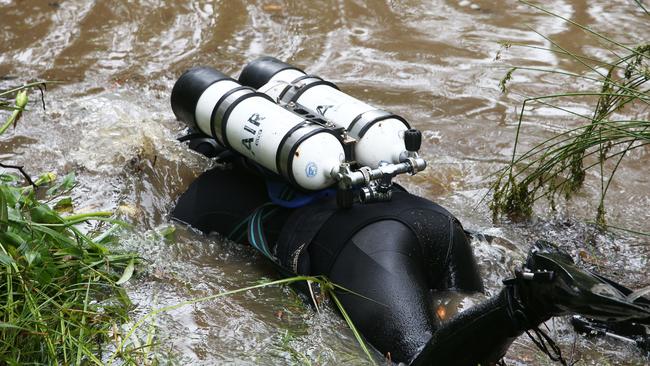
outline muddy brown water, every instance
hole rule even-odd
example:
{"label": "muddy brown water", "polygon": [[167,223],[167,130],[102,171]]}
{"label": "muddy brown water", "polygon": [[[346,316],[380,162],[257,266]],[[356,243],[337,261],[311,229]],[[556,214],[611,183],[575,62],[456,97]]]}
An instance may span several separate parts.
{"label": "muddy brown water", "polygon": [[[270,266],[251,249],[176,225],[175,240],[163,240],[158,233],[172,225],[168,214],[179,194],[212,163],[175,141],[185,127],[174,119],[168,101],[172,85],[181,72],[194,65],[209,65],[236,76],[246,62],[260,55],[274,55],[331,80],[351,95],[402,115],[424,132],[423,154],[430,167],[417,177],[399,179],[409,190],[445,205],[468,227],[498,237],[493,243],[473,242],[489,291],[493,293],[537,237],[557,241],[582,263],[636,288],[650,284],[647,239],[623,233],[602,234],[583,222],[592,220],[600,183],[593,172],[583,193],[569,203],[561,202],[557,213],[540,204],[537,219],[525,223],[493,222],[486,202],[481,201],[492,179],[491,174],[509,161],[516,127],[516,111],[524,97],[574,89],[580,86],[559,77],[523,71],[514,75],[509,93],[502,94],[498,85],[509,65],[548,67],[571,71],[581,70],[576,61],[534,48],[503,48],[500,42],[522,43],[547,48],[552,45],[536,31],[588,56],[610,57],[599,40],[561,20],[514,1],[377,1],[365,0],[291,1],[22,1],[0,0],[0,87],[33,79],[60,80],[47,91],[45,112],[34,102],[22,122],[0,139],[0,160],[25,165],[29,172],[77,173],[79,184],[74,196],[76,211],[113,210],[136,226],[134,231],[124,233],[121,247],[141,253],[146,262],[140,276],[129,284],[137,318],[155,308],[247,285],[260,279],[277,277]],[[181,363],[208,364],[222,363],[283,365],[288,363],[361,364],[366,362],[344,322],[330,308],[319,314],[306,307],[287,289],[271,288],[180,308],[155,318],[159,352]],[[545,7],[630,45],[648,40],[650,20],[629,1],[552,1],[543,2]],[[650,233],[647,149],[635,150],[612,185],[607,218],[615,225]],[[548,323],[568,359],[581,360],[579,364],[645,364],[649,362],[635,349],[616,341],[591,340],[575,335],[563,318]],[[523,144],[528,147],[577,121],[550,108],[538,107],[526,114]],[[524,337],[519,338],[506,356],[512,364],[542,364],[551,363]],[[588,111],[588,101],[576,101],[572,108]]]}

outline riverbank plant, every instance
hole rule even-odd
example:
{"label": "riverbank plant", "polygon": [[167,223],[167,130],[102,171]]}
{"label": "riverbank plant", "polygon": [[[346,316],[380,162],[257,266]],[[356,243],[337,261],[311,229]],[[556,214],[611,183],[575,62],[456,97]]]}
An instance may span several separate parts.
{"label": "riverbank plant", "polygon": [[[33,180],[21,166],[2,164],[6,170],[0,172],[0,364],[14,365],[25,364],[76,364],[87,363],[102,364],[103,351],[117,325],[127,321],[131,304],[127,295],[120,285],[132,276],[135,259],[132,254],[118,254],[110,251],[111,229],[104,231],[99,228],[122,224],[111,219],[112,212],[70,213],[73,203],[69,194],[75,185],[73,173],[59,180],[50,172]],[[29,90],[42,83],[34,83],[0,92],[0,108],[10,112],[0,129],[0,135],[17,122],[27,106]]]}
{"label": "riverbank plant", "polygon": [[[529,67],[512,67],[501,82],[502,91],[506,91],[507,83],[515,72],[526,70],[532,72],[560,75],[572,80],[571,85],[585,85],[577,90],[526,98],[523,102],[518,116],[516,136],[510,164],[498,173],[496,181],[492,184],[493,198],[491,206],[495,218],[501,214],[527,217],[531,215],[534,203],[543,198],[548,199],[553,209],[559,197],[570,198],[581,189],[588,172],[593,171],[600,181],[600,195],[596,211],[596,223],[605,227],[605,199],[611,184],[622,163],[634,149],[644,149],[650,141],[650,42],[632,46],[621,43],[605,35],[537,5],[523,2],[546,14],[563,20],[573,27],[577,27],[602,44],[610,58],[596,58],[571,51],[560,43],[540,34],[552,47],[543,49],[569,58],[582,67],[583,72],[570,72],[561,70]],[[541,142],[522,154],[517,151],[521,140],[525,137],[522,124],[531,105],[554,108],[580,124]],[[590,114],[577,112],[569,106],[579,100],[593,101]],[[641,2],[636,3],[650,22],[650,14]],[[506,47],[515,46],[541,48],[537,46],[507,43]]]}

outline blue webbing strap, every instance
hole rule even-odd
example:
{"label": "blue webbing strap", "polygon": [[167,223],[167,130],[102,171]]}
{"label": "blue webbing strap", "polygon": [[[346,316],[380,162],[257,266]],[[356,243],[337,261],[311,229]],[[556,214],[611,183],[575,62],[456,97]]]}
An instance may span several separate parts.
{"label": "blue webbing strap", "polygon": [[[270,201],[281,207],[290,208],[297,208],[302,207],[326,197],[333,197],[337,191],[333,188],[310,192],[301,191],[288,184],[282,177],[254,162],[250,160],[250,164],[257,169],[264,178],[267,187],[267,191]],[[287,197],[287,191],[291,194]]]}
{"label": "blue webbing strap", "polygon": [[[323,198],[335,196],[336,190],[332,188],[311,192],[302,192],[294,188],[290,185],[283,181],[267,179],[266,182],[267,189],[270,200],[275,204],[281,207],[290,208],[297,208],[305,206]],[[283,197],[281,193],[286,191],[288,189],[291,193],[291,197]]]}

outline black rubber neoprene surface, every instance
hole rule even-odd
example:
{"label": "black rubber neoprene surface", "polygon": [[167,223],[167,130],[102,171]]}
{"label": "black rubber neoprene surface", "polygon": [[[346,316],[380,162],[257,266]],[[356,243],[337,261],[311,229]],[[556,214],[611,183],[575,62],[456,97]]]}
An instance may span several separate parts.
{"label": "black rubber neoprene surface", "polygon": [[303,71],[298,68],[279,60],[276,58],[268,56],[264,56],[252,61],[245,66],[239,77],[239,82],[243,85],[249,86],[257,89],[266,84],[274,75],[283,70],[292,69]]}
{"label": "black rubber neoprene surface", "polygon": [[176,82],[172,90],[171,97],[171,103],[172,109],[176,117],[187,124],[192,128],[196,128],[195,112],[197,103],[205,90],[211,85],[217,81],[231,79],[230,77],[210,67],[195,67],[185,72]]}

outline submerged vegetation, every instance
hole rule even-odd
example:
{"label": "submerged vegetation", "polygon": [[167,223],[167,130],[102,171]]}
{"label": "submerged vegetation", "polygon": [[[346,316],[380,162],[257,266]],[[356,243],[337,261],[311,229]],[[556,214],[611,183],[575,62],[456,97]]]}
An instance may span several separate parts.
{"label": "submerged vegetation", "polygon": [[[316,311],[319,311],[319,305],[325,297],[330,298],[336,308],[341,314],[365,355],[366,355],[369,364],[377,365],[368,347],[359,331],[343,306],[337,294],[348,293],[363,297],[370,301],[375,301],[357,293],[351,291],[332,282],[328,279],[322,276],[296,276],[275,280],[264,280],[249,286],[232,290],[225,291],[199,298],[192,299],[156,309],[139,318],[129,329],[123,332],[122,341],[117,344],[117,352],[107,360],[111,365],[121,350],[129,351],[126,348],[130,341],[134,336],[137,330],[145,325],[153,319],[164,313],[186,306],[201,303],[250,291],[256,289],[264,288],[274,286],[283,286],[301,283],[305,283]],[[302,355],[298,355],[295,350],[285,347],[285,349],[296,362],[309,364],[308,360]],[[288,342],[289,335],[286,332],[283,337],[283,342]]]}
{"label": "submerged vegetation", "polygon": [[[501,87],[504,92],[513,72],[520,70],[561,75],[570,79],[573,85],[587,85],[578,90],[528,98],[524,100],[520,110],[511,163],[499,173],[492,187],[494,193],[491,207],[495,216],[505,214],[522,217],[530,216],[535,202],[543,198],[547,198],[554,209],[557,197],[569,198],[582,188],[588,171],[594,171],[600,180],[600,196],[595,219],[599,225],[605,226],[605,197],[622,161],[629,156],[632,150],[643,148],[650,142],[650,42],[630,47],[600,33],[538,6],[524,2],[528,5],[577,27],[602,43],[607,54],[614,55],[612,60],[600,59],[573,52],[554,40],[541,35],[553,46],[545,50],[570,58],[583,68],[583,72],[577,73],[559,70],[528,67],[513,67],[502,80]],[[521,155],[517,155],[518,144],[523,137],[522,124],[528,106],[535,104],[553,108],[583,123],[543,141]],[[595,101],[590,115],[577,112],[570,107],[571,103],[583,99]],[[636,3],[650,20],[650,15],[640,1]],[[516,46],[540,48],[523,44],[508,44],[507,47]]]}

